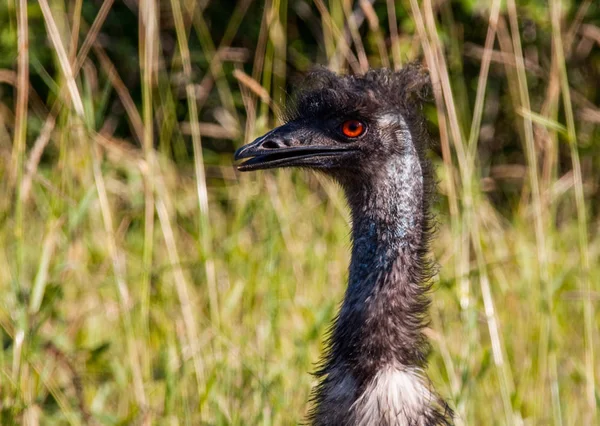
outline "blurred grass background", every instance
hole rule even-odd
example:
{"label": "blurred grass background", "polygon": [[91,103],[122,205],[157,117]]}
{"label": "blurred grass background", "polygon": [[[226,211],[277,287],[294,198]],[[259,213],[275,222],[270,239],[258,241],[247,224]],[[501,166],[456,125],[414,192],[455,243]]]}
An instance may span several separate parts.
{"label": "blurred grass background", "polygon": [[379,66],[399,68],[408,61],[420,60],[431,70],[436,104],[427,112],[440,142],[431,153],[439,176],[438,233],[433,247],[440,269],[434,289],[429,334],[433,346],[429,371],[435,385],[456,410],[458,425],[593,425],[599,420],[600,194],[600,6],[597,1],[549,0],[357,0],[139,0],[6,0],[0,8],[0,423],[34,425],[255,425],[295,424],[304,417],[313,380],[309,374],[322,351],[322,338],[344,292],[349,251],[348,213],[339,187],[319,176],[298,170],[239,175],[232,166],[232,151],[279,123],[277,114],[301,75],[318,63],[340,72],[359,72]]}

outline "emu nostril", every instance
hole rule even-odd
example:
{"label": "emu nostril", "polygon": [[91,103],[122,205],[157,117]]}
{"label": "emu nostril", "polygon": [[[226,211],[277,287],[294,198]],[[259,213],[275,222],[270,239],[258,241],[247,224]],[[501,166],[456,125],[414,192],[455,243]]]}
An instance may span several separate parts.
{"label": "emu nostril", "polygon": [[264,141],[261,145],[261,147],[267,149],[275,149],[284,147],[285,145],[282,140],[278,140],[268,139],[270,140]]}

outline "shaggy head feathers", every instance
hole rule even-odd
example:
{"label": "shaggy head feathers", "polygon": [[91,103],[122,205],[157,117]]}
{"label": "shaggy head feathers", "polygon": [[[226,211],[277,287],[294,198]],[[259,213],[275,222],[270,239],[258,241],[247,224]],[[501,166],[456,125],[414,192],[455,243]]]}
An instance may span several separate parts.
{"label": "shaggy head feathers", "polygon": [[386,69],[373,69],[362,75],[354,75],[340,76],[326,69],[317,69],[308,74],[295,96],[286,113],[287,121],[316,118],[359,116],[367,118],[385,111],[397,111],[403,114],[408,119],[413,116],[415,112],[419,115],[423,102],[429,100],[431,84],[428,73],[420,66],[416,64],[411,64],[396,72]]}

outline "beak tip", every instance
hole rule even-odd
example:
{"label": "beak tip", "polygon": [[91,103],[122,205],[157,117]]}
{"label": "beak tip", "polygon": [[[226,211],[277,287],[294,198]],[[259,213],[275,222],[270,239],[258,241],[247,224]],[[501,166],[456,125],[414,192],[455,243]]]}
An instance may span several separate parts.
{"label": "beak tip", "polygon": [[245,145],[241,147],[233,154],[233,160],[238,164],[234,164],[235,169],[238,171],[244,171],[243,162],[241,163],[239,162],[247,158],[248,157],[243,154],[247,151],[247,145]]}
{"label": "beak tip", "polygon": [[243,146],[236,150],[233,156],[234,160],[237,161],[241,159],[240,155],[245,147],[246,146]]}

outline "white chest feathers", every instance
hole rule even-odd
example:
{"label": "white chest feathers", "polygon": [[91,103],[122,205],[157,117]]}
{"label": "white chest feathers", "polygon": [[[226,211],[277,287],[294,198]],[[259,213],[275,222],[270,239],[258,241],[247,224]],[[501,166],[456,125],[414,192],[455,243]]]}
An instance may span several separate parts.
{"label": "white chest feathers", "polygon": [[364,392],[354,403],[352,407],[356,426],[388,425],[393,426],[425,426],[427,421],[427,414],[431,405],[436,404],[436,396],[430,391],[428,381],[416,369],[397,368],[392,365],[379,371],[366,388]]}

